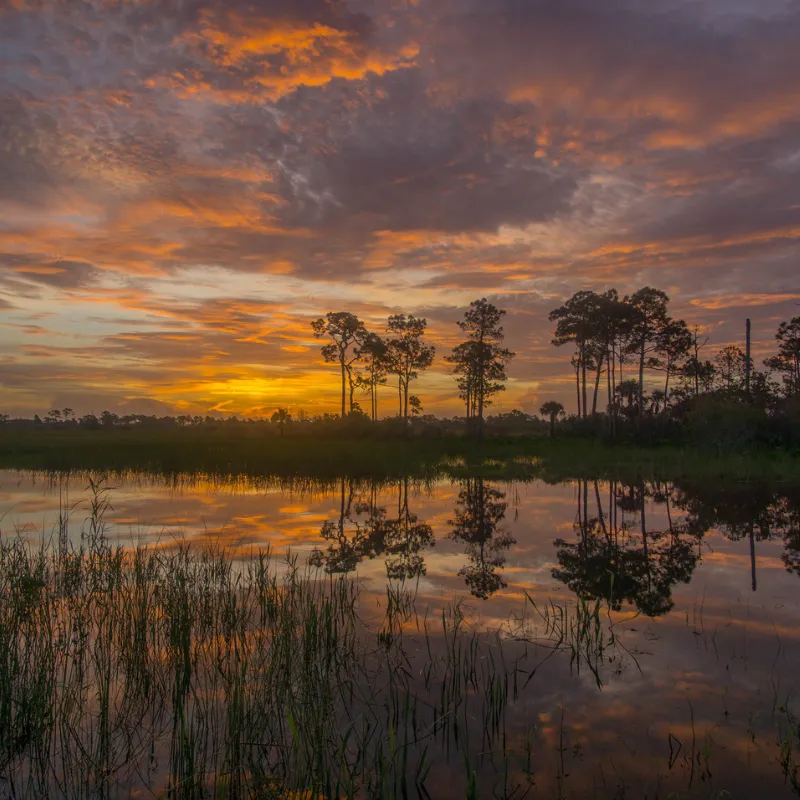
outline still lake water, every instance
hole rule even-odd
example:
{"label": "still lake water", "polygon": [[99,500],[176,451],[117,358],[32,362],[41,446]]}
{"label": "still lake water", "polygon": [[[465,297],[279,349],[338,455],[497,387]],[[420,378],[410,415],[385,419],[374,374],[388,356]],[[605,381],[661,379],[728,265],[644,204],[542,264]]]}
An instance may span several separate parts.
{"label": "still lake water", "polygon": [[[751,484],[717,487],[643,483],[575,482],[552,485],[541,482],[507,484],[481,479],[377,483],[344,479],[332,482],[164,479],[134,475],[107,479],[105,534],[120,545],[223,547],[242,553],[269,546],[276,558],[288,550],[324,573],[351,575],[360,582],[365,620],[377,622],[389,586],[411,587],[417,612],[432,617],[458,601],[473,630],[506,630],[509,652],[519,645],[519,618],[537,608],[600,598],[620,645],[597,677],[588,669],[578,672],[565,652],[545,662],[504,709],[503,750],[526,752],[527,766],[512,762],[514,791],[508,790],[508,760],[498,767],[495,745],[474,754],[480,797],[773,797],[800,796],[797,780],[800,643],[800,490]],[[64,478],[0,471],[0,534],[3,542],[20,535],[30,540],[67,538],[77,547],[86,531],[91,498],[87,475]],[[436,753],[424,791],[408,790],[408,796],[468,797],[464,759],[444,745]],[[425,669],[419,653],[412,668]]]}

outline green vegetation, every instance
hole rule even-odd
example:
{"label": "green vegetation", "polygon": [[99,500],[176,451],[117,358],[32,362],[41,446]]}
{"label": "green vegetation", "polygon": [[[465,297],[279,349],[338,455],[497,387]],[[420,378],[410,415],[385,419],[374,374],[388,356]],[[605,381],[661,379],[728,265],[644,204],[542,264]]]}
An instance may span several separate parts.
{"label": "green vegetation", "polygon": [[667,444],[649,446],[630,444],[616,445],[590,439],[547,437],[548,426],[542,422],[538,438],[496,437],[480,443],[459,435],[436,438],[384,438],[299,435],[287,425],[285,437],[270,427],[238,425],[100,430],[24,428],[6,428],[0,432],[0,468],[58,471],[90,470],[107,471],[140,471],[161,474],[195,474],[325,478],[354,477],[433,479],[439,477],[479,476],[512,479],[542,478],[552,481],[574,478],[699,477],[730,479],[760,478],[781,481],[800,480],[800,457],[787,450],[771,449],[716,454],[699,448]]}
{"label": "green vegetation", "polygon": [[[749,432],[754,440],[764,436],[758,428],[777,418],[783,423],[772,427],[772,435],[786,436],[791,426],[797,443],[797,399],[800,388],[800,316],[780,324],[775,336],[778,354],[763,361],[770,372],[757,371],[750,354],[749,319],[745,326],[745,351],[734,345],[725,346],[710,360],[700,355],[709,339],[700,340],[697,326],[691,331],[685,321],[669,316],[669,297],[662,291],[647,286],[622,299],[614,288],[600,294],[580,290],[549,315],[556,325],[552,344],[558,347],[571,344],[574,349],[571,361],[574,370],[578,421],[584,423],[582,432],[618,439],[620,425],[622,437],[650,438],[654,435],[674,440],[698,434],[692,419],[718,407],[729,417],[736,406],[740,425],[733,439]],[[662,373],[663,387],[649,388],[647,377]],[[605,374],[606,409],[598,406]],[[633,366],[635,378],[624,378],[625,365]],[[727,443],[732,433],[722,425],[722,440]],[[781,386],[772,375],[782,376]]]}
{"label": "green vegetation", "polygon": [[506,642],[500,633],[471,632],[458,605],[433,618],[416,616],[412,595],[400,585],[388,588],[384,616],[371,627],[358,615],[358,585],[343,578],[319,580],[290,558],[282,575],[273,569],[268,551],[235,560],[220,552],[117,550],[102,535],[102,493],[88,535],[79,550],[29,549],[19,540],[0,544],[0,775],[15,797],[90,797],[144,790],[160,797],[358,798],[429,797],[426,784],[450,753],[467,765],[460,796],[492,786],[505,798],[519,797],[532,786],[531,746],[506,739],[506,707],[517,698],[522,681],[531,679],[546,652],[569,652],[572,669],[588,660],[600,686],[604,655],[615,643],[596,610],[566,637],[548,625],[540,636],[528,623],[514,626],[515,642]]}

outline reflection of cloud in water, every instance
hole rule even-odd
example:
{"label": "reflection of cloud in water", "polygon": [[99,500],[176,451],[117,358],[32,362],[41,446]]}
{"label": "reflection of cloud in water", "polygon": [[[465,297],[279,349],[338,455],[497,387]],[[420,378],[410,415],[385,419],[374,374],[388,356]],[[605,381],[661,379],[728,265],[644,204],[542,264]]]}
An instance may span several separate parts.
{"label": "reflection of cloud in water", "polygon": [[[322,568],[358,576],[366,592],[384,598],[387,584],[404,575],[416,592],[416,609],[435,625],[439,609],[461,598],[470,621],[478,627],[508,626],[511,614],[521,615],[528,595],[537,605],[575,603],[575,594],[557,577],[569,566],[569,585],[608,608],[623,648],[603,668],[605,685],[600,693],[590,672],[573,675],[566,657],[547,661],[507,710],[510,743],[520,745],[530,736],[540,760],[552,763],[563,752],[566,788],[578,795],[601,763],[603,786],[639,786],[659,773],[685,796],[707,796],[709,788],[734,790],[734,796],[790,796],[775,756],[772,708],[792,693],[800,654],[798,577],[787,570],[786,558],[796,540],[797,505],[790,495],[757,490],[753,501],[679,487],[667,493],[647,485],[619,486],[592,483],[507,485],[473,480],[424,486],[401,482],[377,484],[342,481],[319,487],[185,482],[173,487],[141,477],[134,481],[116,480],[107,517],[108,534],[124,544],[132,539],[168,548],[177,539],[193,544],[251,548],[269,545],[277,555],[288,549],[315,557]],[[75,505],[69,524],[73,542],[78,543],[88,509],[85,479],[73,478],[66,485],[0,472],[0,512],[4,539],[16,530],[48,536],[58,527],[59,496]],[[551,786],[554,775],[541,773],[537,785],[542,792]],[[449,797],[444,777],[437,795]],[[669,769],[671,747],[681,750]],[[416,627],[409,623],[407,633],[413,643]],[[653,619],[642,611],[665,611]],[[755,562],[757,591],[751,590]]]}

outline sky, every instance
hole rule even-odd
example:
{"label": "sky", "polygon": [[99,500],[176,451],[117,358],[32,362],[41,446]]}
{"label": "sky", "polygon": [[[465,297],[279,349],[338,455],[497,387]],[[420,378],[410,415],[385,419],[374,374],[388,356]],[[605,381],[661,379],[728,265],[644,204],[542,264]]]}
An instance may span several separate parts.
{"label": "sky", "polygon": [[[458,340],[457,321],[471,301],[483,296],[506,310],[507,345],[517,353],[496,409],[535,412],[544,400],[559,399],[574,411],[570,352],[552,347],[548,313],[576,290],[616,287],[622,295],[651,284],[671,295],[671,311],[709,337],[708,354],[729,343],[742,344],[745,317],[752,318],[756,360],[768,354],[777,323],[800,312],[800,2],[792,0],[80,0],[0,0],[0,412],[29,415],[67,406],[82,412],[270,415],[278,405],[311,414],[337,410],[338,373],[322,359],[309,322],[328,311],[350,310],[380,333],[390,313],[424,315],[438,353],[434,365],[413,387],[429,413],[453,414],[462,408],[444,357]],[[386,389],[382,409],[389,411],[395,394]]]}

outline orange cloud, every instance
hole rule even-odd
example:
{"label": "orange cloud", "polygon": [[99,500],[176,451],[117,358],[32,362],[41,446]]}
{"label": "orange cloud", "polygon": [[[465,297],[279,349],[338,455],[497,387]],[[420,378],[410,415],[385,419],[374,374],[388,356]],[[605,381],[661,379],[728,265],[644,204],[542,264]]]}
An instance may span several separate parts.
{"label": "orange cloud", "polygon": [[795,293],[759,294],[721,295],[703,298],[695,298],[690,301],[691,305],[701,308],[712,310],[731,308],[765,306],[800,300],[800,292]]}

